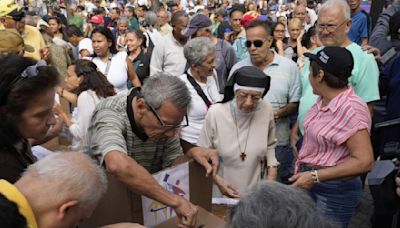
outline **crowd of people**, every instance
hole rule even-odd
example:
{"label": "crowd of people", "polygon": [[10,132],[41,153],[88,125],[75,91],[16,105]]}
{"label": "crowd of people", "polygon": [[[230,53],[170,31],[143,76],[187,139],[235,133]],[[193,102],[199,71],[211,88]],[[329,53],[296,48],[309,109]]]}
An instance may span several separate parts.
{"label": "crowd of people", "polygon": [[[196,160],[214,180],[213,196],[241,199],[229,214],[231,227],[301,227],[347,227],[363,195],[365,183],[362,177],[373,169],[374,162],[385,148],[385,142],[400,142],[400,128],[393,129],[383,137],[374,134],[373,125],[379,116],[383,120],[400,119],[400,109],[396,102],[399,94],[400,32],[400,2],[387,2],[375,26],[359,0],[236,1],[186,0],[156,2],[148,0],[110,1],[98,0],[60,1],[28,1],[0,0],[0,178],[0,199],[5,211],[0,217],[5,227],[76,227],[81,220],[89,217],[108,188],[105,170],[133,191],[171,207],[177,214],[181,227],[194,227],[198,208],[191,202],[164,189],[151,175],[174,164],[183,158]],[[379,101],[385,98],[386,115],[376,114]],[[109,227],[127,226],[141,227],[137,224],[114,224]],[[374,218],[374,226],[379,227],[380,218]],[[49,148],[49,142],[55,140],[57,146]],[[381,145],[373,145],[378,137]],[[400,177],[395,181],[400,187]],[[15,216],[4,216],[6,212]]]}

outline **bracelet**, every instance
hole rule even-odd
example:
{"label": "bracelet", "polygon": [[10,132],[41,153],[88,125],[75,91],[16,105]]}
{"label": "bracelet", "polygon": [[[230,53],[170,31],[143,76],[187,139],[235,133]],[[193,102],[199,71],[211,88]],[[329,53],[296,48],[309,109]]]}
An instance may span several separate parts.
{"label": "bracelet", "polygon": [[319,179],[317,170],[312,170],[311,172],[313,181],[315,182],[313,183],[320,183],[320,180]]}

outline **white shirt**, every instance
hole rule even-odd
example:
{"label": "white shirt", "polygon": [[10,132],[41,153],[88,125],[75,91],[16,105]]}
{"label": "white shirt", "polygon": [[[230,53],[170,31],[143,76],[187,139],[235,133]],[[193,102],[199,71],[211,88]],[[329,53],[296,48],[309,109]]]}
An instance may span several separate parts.
{"label": "white shirt", "polygon": [[83,92],[78,96],[77,103],[77,107],[73,109],[72,118],[72,124],[69,128],[70,132],[73,136],[71,147],[73,149],[81,149],[80,147],[85,141],[92,114],[96,106],[100,100],[94,91],[88,90]]}
{"label": "white shirt", "polygon": [[94,9],[98,8],[90,1],[86,1],[84,4],[85,8],[88,13],[92,13]]}
{"label": "white shirt", "polygon": [[172,32],[164,37],[163,42],[162,42],[154,47],[151,59],[150,66],[150,76],[159,73],[164,72],[174,76],[178,76],[184,73],[185,68],[187,62],[183,52],[184,47],[173,37]]}
{"label": "white shirt", "polygon": [[161,34],[157,29],[153,28],[151,32],[150,29],[146,29],[146,33],[144,35],[147,37],[146,46],[149,47],[149,42],[150,44],[149,37],[155,46],[158,44],[162,43],[163,38]]}
{"label": "white shirt", "polygon": [[[181,134],[181,138],[190,143],[196,144],[202,128],[208,109],[208,108],[203,100],[198,94],[196,90],[189,81],[186,74],[184,74],[178,77],[184,82],[189,90],[191,97],[191,102],[187,112],[189,122],[189,126],[182,128]],[[208,76],[206,83],[197,82],[208,99],[213,104],[221,100],[221,97],[218,90],[216,82],[213,76]],[[191,75],[191,69],[188,70],[189,75]],[[213,73],[216,75],[216,72]]]}
{"label": "white shirt", "polygon": [[80,54],[80,52],[83,50],[87,50],[91,56],[92,54],[93,56],[94,51],[93,50],[92,40],[88,38],[85,38],[81,40],[78,45],[79,57],[79,58],[83,58],[82,57]]}
{"label": "white shirt", "polygon": [[109,70],[107,74],[106,75],[106,70],[108,62],[104,62],[98,57],[93,58],[92,60],[97,66],[100,71],[104,74],[105,74],[109,82],[113,85],[115,90],[117,94],[122,94],[126,95],[128,91],[127,84],[128,77],[127,68],[127,64],[126,60],[127,56],[127,53],[122,51],[113,55],[112,59],[111,60]]}

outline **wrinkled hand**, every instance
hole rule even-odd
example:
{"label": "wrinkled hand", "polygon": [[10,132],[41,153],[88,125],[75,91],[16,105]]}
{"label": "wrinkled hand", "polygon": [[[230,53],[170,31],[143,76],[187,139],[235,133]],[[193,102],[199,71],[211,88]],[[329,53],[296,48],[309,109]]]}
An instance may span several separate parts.
{"label": "wrinkled hand", "polygon": [[49,63],[51,56],[51,55],[50,51],[49,46],[46,46],[44,47],[39,50],[40,52],[41,59],[47,62],[48,63]]}
{"label": "wrinkled hand", "polygon": [[382,57],[379,49],[375,47],[369,45],[366,45],[362,46],[362,49],[368,53],[372,53],[377,61],[381,61],[381,59]]}
{"label": "wrinkled hand", "polygon": [[308,190],[315,184],[312,175],[312,173],[307,171],[308,172],[303,172],[296,174],[289,178],[289,181],[294,182],[292,185],[300,188],[306,190]]}
{"label": "wrinkled hand", "polygon": [[395,180],[397,186],[396,191],[397,194],[400,198],[400,177],[396,177]]}
{"label": "wrinkled hand", "polygon": [[53,110],[54,114],[56,114],[58,116],[64,113],[64,112],[60,104],[56,103],[55,105],[54,103]]}
{"label": "wrinkled hand", "polygon": [[277,111],[275,111],[273,112],[274,116],[275,121],[276,120],[280,118],[279,116],[279,112]]}
{"label": "wrinkled hand", "polygon": [[206,169],[206,176],[210,175],[215,176],[217,171],[219,162],[219,158],[217,150],[201,147],[193,147],[185,154],[188,156],[192,158]]}
{"label": "wrinkled hand", "polygon": [[61,97],[61,93],[65,91],[62,90],[64,90],[62,86],[58,85],[56,87],[55,85],[55,90],[57,94]]}
{"label": "wrinkled hand", "polygon": [[174,206],[173,208],[177,215],[179,220],[179,227],[192,227],[196,225],[197,219],[198,208],[194,205],[185,199],[181,197],[177,196],[179,200],[178,199],[178,204],[175,208]]}
{"label": "wrinkled hand", "polygon": [[221,193],[226,196],[230,198],[240,198],[240,195],[238,191],[226,180],[224,178],[217,175],[214,180],[218,187]]}

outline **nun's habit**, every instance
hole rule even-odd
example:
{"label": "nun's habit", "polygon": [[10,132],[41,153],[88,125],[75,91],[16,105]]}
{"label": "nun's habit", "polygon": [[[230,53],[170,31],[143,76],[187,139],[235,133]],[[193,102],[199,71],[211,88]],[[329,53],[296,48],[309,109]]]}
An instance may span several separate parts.
{"label": "nun's habit", "polygon": [[[235,71],[233,75],[227,83],[224,92],[225,96],[222,102],[213,105],[208,112],[197,145],[218,150],[221,161],[218,174],[228,181],[232,186],[238,190],[240,195],[245,194],[253,189],[261,179],[265,177],[266,164],[269,166],[276,166],[279,164],[275,156],[275,148],[276,144],[275,131],[275,122],[271,105],[267,102],[260,99],[255,111],[250,113],[242,113],[237,107],[234,88],[253,90],[262,92],[262,98],[268,92],[270,81],[270,77],[257,68],[252,66],[246,66]],[[220,197],[221,195],[218,188],[214,188],[213,197]]]}

